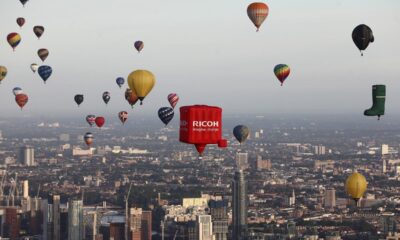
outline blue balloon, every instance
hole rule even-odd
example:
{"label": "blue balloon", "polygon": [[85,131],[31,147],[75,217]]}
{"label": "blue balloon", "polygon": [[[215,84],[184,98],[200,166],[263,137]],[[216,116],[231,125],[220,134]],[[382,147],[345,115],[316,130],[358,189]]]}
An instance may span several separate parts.
{"label": "blue balloon", "polygon": [[124,78],[120,77],[119,76],[116,80],[117,85],[121,88],[125,81]]}
{"label": "blue balloon", "polygon": [[47,79],[51,76],[52,72],[52,68],[49,66],[45,65],[38,67],[38,73],[45,83],[46,83]]}
{"label": "blue balloon", "polygon": [[159,109],[158,114],[161,121],[166,125],[173,119],[174,115],[174,110],[170,107],[163,107]]}

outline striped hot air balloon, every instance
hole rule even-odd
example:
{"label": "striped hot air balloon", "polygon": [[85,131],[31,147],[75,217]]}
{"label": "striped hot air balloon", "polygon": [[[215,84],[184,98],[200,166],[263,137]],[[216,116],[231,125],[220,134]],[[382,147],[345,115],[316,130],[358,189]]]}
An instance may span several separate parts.
{"label": "striped hot air balloon", "polygon": [[8,33],[7,40],[9,44],[13,49],[14,51],[16,47],[20,44],[21,40],[21,36],[17,33],[14,32],[9,34]]}
{"label": "striped hot air balloon", "polygon": [[138,52],[139,52],[144,48],[144,44],[143,41],[136,41],[134,44],[135,47]]}
{"label": "striped hot air balloon", "polygon": [[40,59],[44,62],[47,58],[49,55],[49,51],[47,49],[41,48],[43,49],[39,49],[37,53]]}
{"label": "striped hot air balloon", "polygon": [[35,34],[38,38],[39,40],[40,38],[44,32],[44,30],[45,30],[43,26],[34,26],[33,30]]}
{"label": "striped hot air balloon", "polygon": [[256,26],[258,32],[260,27],[267,17],[269,13],[269,8],[265,3],[259,2],[255,2],[253,3],[252,3],[248,6],[247,11],[248,16],[255,26]]}
{"label": "striped hot air balloon", "polygon": [[285,80],[289,75],[290,73],[290,69],[288,65],[284,64],[279,64],[275,66],[274,71],[275,74],[278,79],[281,83],[281,87],[282,86]]}
{"label": "striped hot air balloon", "polygon": [[175,93],[172,93],[168,95],[168,100],[172,108],[176,108],[175,107],[177,104],[179,100],[179,96]]}

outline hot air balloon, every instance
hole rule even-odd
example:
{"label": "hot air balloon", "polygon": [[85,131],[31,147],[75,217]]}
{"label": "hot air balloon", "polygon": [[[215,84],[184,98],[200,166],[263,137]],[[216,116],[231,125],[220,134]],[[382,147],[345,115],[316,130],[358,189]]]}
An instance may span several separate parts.
{"label": "hot air balloon", "polygon": [[38,68],[38,73],[40,77],[41,77],[44,82],[45,84],[46,82],[51,75],[52,73],[52,69],[51,67],[46,65],[43,65]]}
{"label": "hot air balloon", "polygon": [[173,119],[174,115],[174,111],[173,108],[169,107],[163,107],[158,110],[158,115],[161,121],[167,126],[169,122]]}
{"label": "hot air balloon", "polygon": [[106,105],[107,105],[110,100],[111,97],[109,92],[107,91],[103,93],[102,98]]}
{"label": "hot air balloon", "polygon": [[87,123],[91,126],[93,126],[95,123],[96,116],[94,115],[87,115],[86,118]]}
{"label": "hot air balloon", "polygon": [[18,105],[21,109],[22,111],[22,109],[26,104],[28,101],[28,96],[26,94],[22,93],[23,94],[19,94],[15,96],[15,100]]}
{"label": "hot air balloon", "polygon": [[365,178],[362,174],[355,172],[348,177],[345,184],[345,188],[347,193],[352,199],[356,201],[356,204],[360,198],[362,198],[363,195],[366,190],[367,186],[367,182]]}
{"label": "hot air balloon", "polygon": [[105,118],[100,116],[98,117],[96,117],[95,120],[96,125],[100,128],[104,125],[105,121]]}
{"label": "hot air balloon", "polygon": [[233,133],[235,137],[238,141],[240,144],[247,140],[248,137],[250,132],[248,127],[243,125],[238,125],[233,129]]}
{"label": "hot air balloon", "polygon": [[118,116],[120,120],[122,123],[123,124],[125,123],[128,118],[128,112],[124,111],[120,111],[122,112],[119,112]]}
{"label": "hot air balloon", "polygon": [[16,96],[23,93],[23,90],[19,87],[15,87],[15,89],[14,87],[12,91],[14,95],[15,96]]}
{"label": "hot air balloon", "polygon": [[156,81],[154,76],[150,71],[144,70],[136,70],[131,73],[128,77],[128,82],[130,89],[135,92],[141,102],[141,106],[143,100],[150,92],[154,86]]}
{"label": "hot air balloon", "polygon": [[8,33],[7,40],[9,44],[13,49],[14,51],[16,47],[20,44],[21,40],[21,36],[17,33],[14,32],[9,34]]}
{"label": "hot air balloon", "polygon": [[23,17],[19,17],[19,19],[18,17],[16,21],[18,25],[20,27],[22,27],[25,23],[25,19]]}
{"label": "hot air balloon", "polygon": [[374,37],[371,28],[364,24],[360,24],[362,25],[359,25],[354,29],[352,33],[352,37],[353,41],[357,47],[360,51],[361,52],[361,56],[363,56],[363,50],[364,50],[368,47],[369,43],[375,42],[374,41]]}
{"label": "hot air balloon", "polygon": [[289,75],[290,73],[290,69],[288,65],[284,64],[279,64],[275,66],[274,71],[275,74],[278,79],[281,83],[281,87],[282,86],[285,80]]}
{"label": "hot air balloon", "polygon": [[138,98],[136,95],[136,93],[134,93],[131,89],[127,88],[125,92],[125,98],[131,106],[133,109],[133,107],[139,99]]}
{"label": "hot air balloon", "polygon": [[20,0],[20,1],[23,6],[25,6],[25,4],[29,1],[27,0]]}
{"label": "hot air balloon", "polygon": [[43,26],[34,26],[33,30],[35,34],[38,38],[39,40],[42,35],[44,31],[45,30]]}
{"label": "hot air balloon", "polygon": [[179,96],[175,93],[172,93],[167,96],[169,97],[167,97],[170,104],[172,108],[176,108],[175,107],[179,100]]}
{"label": "hot air balloon", "polygon": [[87,132],[84,136],[84,140],[87,145],[88,146],[90,147],[93,142],[93,134],[91,132]]}
{"label": "hot air balloon", "polygon": [[125,81],[124,78],[120,77],[119,76],[116,80],[117,85],[121,88]]}
{"label": "hot air balloon", "polygon": [[194,144],[199,154],[202,155],[203,151],[204,151],[207,144],[218,144],[218,147],[225,148],[227,145],[227,141],[222,138],[222,109],[218,107],[209,106],[203,105],[195,105],[191,106],[185,106],[180,108],[180,124],[179,141],[190,144]]}
{"label": "hot air balloon", "polygon": [[39,49],[37,53],[40,59],[44,62],[48,56],[49,55],[49,51],[48,50],[43,48],[44,49]]}
{"label": "hot air balloon", "polygon": [[377,116],[379,121],[381,115],[384,115],[385,109],[386,85],[373,85],[372,87],[372,91],[373,103],[372,107],[364,111],[364,115],[367,116]]}
{"label": "hot air balloon", "polygon": [[135,47],[138,52],[140,53],[140,52],[143,48],[144,47],[144,43],[141,41],[136,41],[134,44]]}
{"label": "hot air balloon", "polygon": [[80,104],[84,101],[84,95],[80,94],[78,94],[74,96],[74,99],[78,106],[79,108]]}
{"label": "hot air balloon", "polygon": [[3,81],[6,76],[8,72],[6,67],[4,66],[0,66],[0,83]]}
{"label": "hot air balloon", "polygon": [[267,17],[269,13],[269,8],[265,3],[259,2],[256,2],[252,3],[248,6],[247,11],[248,16],[253,23],[256,27],[258,32],[260,27]]}
{"label": "hot air balloon", "polygon": [[31,69],[33,72],[34,74],[38,69],[39,68],[38,64],[34,63],[32,64],[31,65]]}

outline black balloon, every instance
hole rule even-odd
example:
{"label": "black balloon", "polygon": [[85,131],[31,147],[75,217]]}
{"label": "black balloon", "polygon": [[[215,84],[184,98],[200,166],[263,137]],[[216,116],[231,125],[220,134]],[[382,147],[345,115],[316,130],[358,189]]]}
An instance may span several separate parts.
{"label": "black balloon", "polygon": [[353,41],[357,47],[361,52],[367,48],[369,44],[369,43],[374,42],[374,37],[371,28],[366,25],[362,24],[360,25],[359,25],[354,29],[352,33],[352,37]]}
{"label": "black balloon", "polygon": [[159,117],[162,122],[166,125],[173,119],[174,115],[174,110],[170,107],[163,107],[159,109],[158,114]]}
{"label": "black balloon", "polygon": [[109,102],[111,97],[109,92],[104,92],[102,96],[102,98],[106,105],[107,103],[108,105],[108,101]]}
{"label": "black balloon", "polygon": [[77,95],[76,94],[74,98],[75,102],[79,105],[78,106],[84,101],[84,96],[82,94],[78,94]]}

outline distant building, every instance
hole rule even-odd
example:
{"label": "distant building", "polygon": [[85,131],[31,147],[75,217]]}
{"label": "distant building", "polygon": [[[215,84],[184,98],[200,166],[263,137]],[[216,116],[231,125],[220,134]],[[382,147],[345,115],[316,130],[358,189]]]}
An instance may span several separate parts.
{"label": "distant building", "polygon": [[69,142],[70,140],[70,135],[68,134],[60,134],[59,139],[60,141],[65,142]]}
{"label": "distant building", "polygon": [[380,219],[381,227],[381,232],[386,236],[390,234],[393,234],[397,232],[397,225],[395,213],[387,212],[383,212]]}
{"label": "distant building", "polygon": [[5,220],[3,224],[3,227],[4,237],[8,238],[11,240],[15,240],[19,239],[20,230],[21,226],[21,221],[19,216],[17,212],[17,208],[13,207],[7,207],[5,210]]}
{"label": "distant building", "polygon": [[271,160],[270,159],[266,159],[264,160],[259,154],[257,157],[257,169],[258,171],[265,170],[271,170],[272,166]]}
{"label": "distant building", "polygon": [[197,216],[197,224],[198,238],[196,239],[201,240],[213,240],[213,233],[211,217],[210,215],[201,215]]}
{"label": "distant building", "polygon": [[20,147],[19,151],[18,158],[19,163],[24,165],[27,166],[34,166],[35,164],[34,154],[34,150],[33,147],[27,146],[22,146],[24,147]]}
{"label": "distant building", "polygon": [[227,202],[222,200],[210,200],[209,202],[209,206],[212,219],[213,227],[213,233],[215,237],[215,240],[227,240],[228,238],[228,217]]}
{"label": "distant building", "polygon": [[0,129],[0,140],[2,140],[3,139],[2,132]]}
{"label": "distant building", "polygon": [[151,240],[152,238],[152,211],[142,211],[141,228],[141,239],[144,240]]}
{"label": "distant building", "polygon": [[335,189],[331,188],[333,189],[327,189],[325,193],[325,208],[332,208],[336,207],[336,193]]}
{"label": "distant building", "polygon": [[203,206],[207,206],[207,198],[183,198],[182,202],[182,206],[186,208],[188,207],[195,206],[201,207]]}
{"label": "distant building", "polygon": [[324,155],[326,154],[326,150],[325,146],[321,145],[317,145],[319,146],[314,146],[314,154],[317,155]]}
{"label": "distant building", "polygon": [[84,238],[84,233],[83,212],[83,201],[81,200],[71,200],[69,201],[68,212],[68,240],[83,240]]}
{"label": "distant building", "polygon": [[389,145],[385,144],[382,144],[381,147],[381,155],[385,155],[389,154]]}
{"label": "distant building", "polygon": [[232,197],[233,204],[232,209],[233,214],[232,223],[232,240],[242,240],[246,239],[247,231],[247,185],[244,174],[242,170],[239,170],[235,172],[234,178],[232,184],[232,192],[233,196]]}
{"label": "distant building", "polygon": [[332,160],[328,160],[324,161],[320,160],[316,160],[314,163],[314,170],[316,171],[320,170],[324,172],[325,170],[329,169],[333,170],[335,166],[335,162]]}
{"label": "distant building", "polygon": [[129,232],[130,238],[128,239],[135,240],[142,240],[141,238],[142,234],[141,230],[142,226],[142,209],[140,208],[130,208],[129,223]]}
{"label": "distant building", "polygon": [[244,170],[248,168],[248,153],[246,152],[237,152],[236,155],[236,165],[239,170]]}

